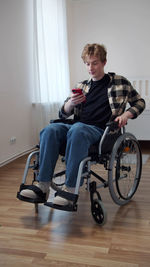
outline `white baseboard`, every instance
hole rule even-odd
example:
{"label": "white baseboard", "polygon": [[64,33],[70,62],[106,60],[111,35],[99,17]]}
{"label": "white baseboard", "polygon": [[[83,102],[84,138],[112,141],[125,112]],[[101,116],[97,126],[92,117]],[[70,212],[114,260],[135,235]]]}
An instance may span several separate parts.
{"label": "white baseboard", "polygon": [[7,159],[7,160],[0,162],[0,167],[1,167],[8,164],[9,163],[20,157],[25,155],[35,150],[37,148],[35,146],[31,148],[20,153],[14,155]]}

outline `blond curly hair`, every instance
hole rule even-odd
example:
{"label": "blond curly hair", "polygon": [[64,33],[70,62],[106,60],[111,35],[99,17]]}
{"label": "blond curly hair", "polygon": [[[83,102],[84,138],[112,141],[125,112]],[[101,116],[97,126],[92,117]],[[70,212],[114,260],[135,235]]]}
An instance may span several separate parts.
{"label": "blond curly hair", "polygon": [[84,63],[86,63],[87,57],[93,56],[98,57],[101,62],[105,62],[106,60],[107,55],[107,51],[104,45],[100,44],[102,45],[95,43],[91,44],[86,44],[82,52],[81,58],[83,59]]}

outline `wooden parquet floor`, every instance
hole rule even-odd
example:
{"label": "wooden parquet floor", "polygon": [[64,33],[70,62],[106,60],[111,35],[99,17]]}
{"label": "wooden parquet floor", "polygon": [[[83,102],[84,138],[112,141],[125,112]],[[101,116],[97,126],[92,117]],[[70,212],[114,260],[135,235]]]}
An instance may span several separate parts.
{"label": "wooden parquet floor", "polygon": [[[32,204],[20,201],[16,198],[16,194],[21,182],[26,160],[26,155],[7,165],[0,168],[0,266],[8,266],[22,267],[26,266],[39,267],[49,266],[56,267],[92,267],[150,267],[150,169],[150,158],[143,166],[142,179],[139,187],[133,199],[128,205],[121,207],[117,206],[112,200],[107,189],[101,189],[101,194],[108,218],[106,224],[102,227],[96,224],[92,217],[90,209],[90,198],[89,193],[82,188],[80,194],[77,212],[73,213],[55,210],[53,210],[43,205],[39,205],[39,213],[35,215],[34,205]],[[100,173],[106,176],[106,173],[101,165],[95,167],[98,171],[101,169]],[[59,162],[57,168],[61,168],[62,163]]]}

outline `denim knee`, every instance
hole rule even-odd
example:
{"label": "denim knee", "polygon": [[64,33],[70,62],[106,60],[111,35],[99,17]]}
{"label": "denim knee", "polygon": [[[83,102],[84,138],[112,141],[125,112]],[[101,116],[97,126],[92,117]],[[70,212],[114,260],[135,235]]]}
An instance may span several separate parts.
{"label": "denim knee", "polygon": [[81,136],[83,139],[83,134],[85,137],[87,132],[86,127],[87,126],[83,124],[83,123],[78,122],[73,125],[72,126],[69,130],[67,134],[67,137],[71,137],[76,138],[79,140]]}
{"label": "denim knee", "polygon": [[48,139],[50,138],[54,138],[59,139],[62,135],[61,125],[54,123],[52,124],[50,124],[43,129],[40,133],[40,138],[44,136]]}
{"label": "denim knee", "polygon": [[48,136],[47,137],[52,134],[54,130],[53,130],[54,128],[51,123],[50,125],[48,125],[43,129],[42,129],[40,133],[40,137],[42,137],[44,135]]}

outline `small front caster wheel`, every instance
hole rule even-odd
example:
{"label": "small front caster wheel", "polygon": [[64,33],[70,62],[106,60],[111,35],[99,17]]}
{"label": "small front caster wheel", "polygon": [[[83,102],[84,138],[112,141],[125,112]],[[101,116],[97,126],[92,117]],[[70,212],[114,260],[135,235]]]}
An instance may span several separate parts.
{"label": "small front caster wheel", "polygon": [[102,226],[103,225],[106,223],[107,216],[106,212],[104,208],[104,206],[101,200],[97,199],[94,199],[92,202],[91,206],[91,210],[92,214],[93,217],[96,222],[97,223]]}

